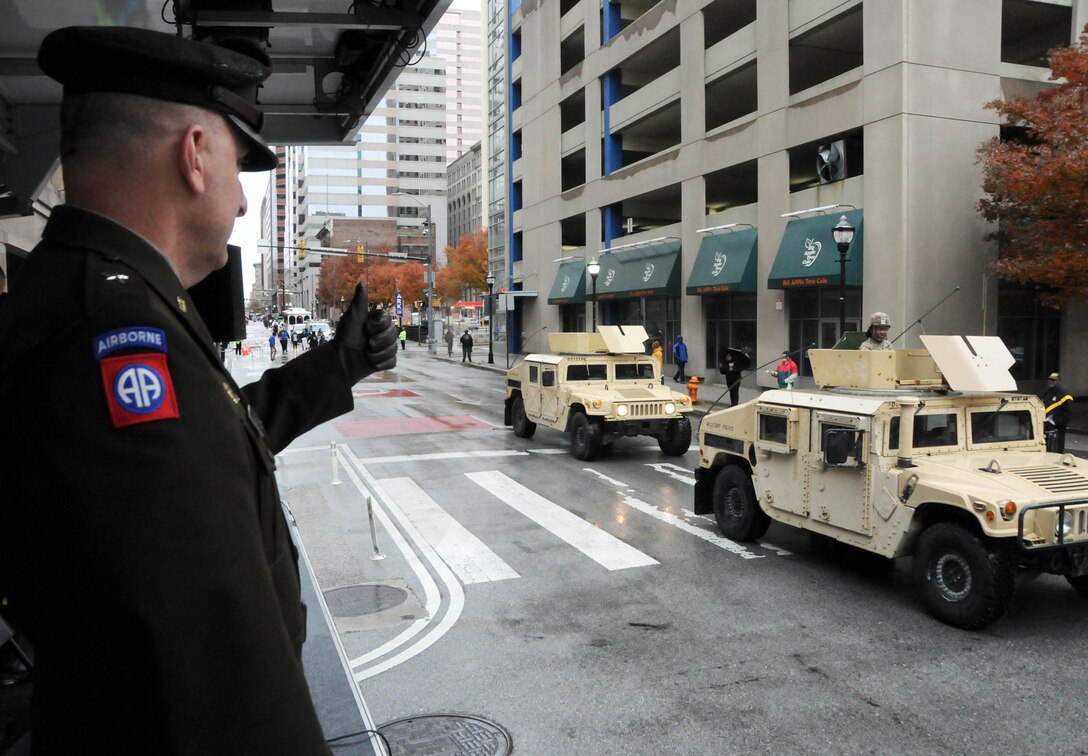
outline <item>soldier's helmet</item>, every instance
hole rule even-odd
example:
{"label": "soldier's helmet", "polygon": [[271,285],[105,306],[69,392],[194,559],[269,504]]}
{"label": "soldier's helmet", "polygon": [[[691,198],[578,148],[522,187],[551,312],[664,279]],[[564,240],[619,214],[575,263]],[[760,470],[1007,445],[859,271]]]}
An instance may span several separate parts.
{"label": "soldier's helmet", "polygon": [[874,312],[870,317],[870,325],[875,327],[879,326],[890,327],[890,320],[887,314],[883,312]]}

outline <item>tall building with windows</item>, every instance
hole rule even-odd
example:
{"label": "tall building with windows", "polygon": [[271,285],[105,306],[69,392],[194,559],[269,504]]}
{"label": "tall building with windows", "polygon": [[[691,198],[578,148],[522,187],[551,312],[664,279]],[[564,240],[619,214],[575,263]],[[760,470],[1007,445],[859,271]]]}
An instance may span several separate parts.
{"label": "tall building with windows", "polygon": [[[315,311],[320,256],[313,253],[300,262],[297,247],[305,240],[312,250],[320,234],[338,219],[396,219],[398,251],[426,258],[433,242],[426,221],[433,223],[435,257],[439,266],[444,264],[448,230],[446,197],[448,164],[470,149],[482,136],[482,85],[481,18],[478,9],[450,9],[433,30],[419,56],[404,67],[395,84],[360,127],[353,144],[295,146],[281,150],[281,162],[266,196],[264,231],[268,252],[261,266],[271,280],[282,280],[281,286],[297,305]],[[372,239],[348,239],[354,246],[372,243]],[[353,228],[371,228],[367,223],[353,223]]]}
{"label": "tall building with windows", "polygon": [[[790,349],[808,376],[807,347],[831,347],[840,339],[840,291],[845,290],[845,331],[864,330],[873,310],[889,314],[897,347],[916,347],[921,333],[1000,334],[1017,358],[1013,371],[1023,387],[1034,390],[1051,370],[1061,369],[1071,391],[1088,392],[1088,353],[1077,347],[1087,318],[1083,303],[1060,312],[1042,307],[1034,291],[993,277],[986,267],[999,253],[977,211],[982,175],[976,149],[1006,131],[985,103],[1014,93],[1030,94],[1048,86],[1047,49],[1073,41],[1088,20],[1088,0],[1014,0],[889,3],[873,0],[702,0],[684,2],[562,0],[556,3],[509,4],[509,153],[507,258],[514,281],[536,277],[539,297],[521,299],[511,321],[511,337],[584,323],[595,292],[599,323],[642,324],[668,346],[683,333],[691,356],[688,373],[714,378],[718,356],[726,346],[747,350],[759,365]],[[855,230],[854,240],[841,257],[831,231],[844,218]],[[602,264],[596,280],[585,278],[585,264],[594,257]],[[751,383],[769,387],[772,378],[760,371]],[[541,341],[511,346],[539,350]]]}
{"label": "tall building with windows", "polygon": [[[520,288],[522,284],[510,278],[507,262],[506,163],[507,146],[506,127],[509,116],[505,94],[510,73],[507,67],[507,19],[508,9],[506,0],[483,0],[487,31],[486,108],[487,136],[483,143],[481,157],[484,168],[484,200],[487,210],[489,268],[496,278],[498,288]],[[496,312],[502,312],[504,303],[500,301]]]}
{"label": "tall building with windows", "polygon": [[483,30],[481,10],[451,7],[443,16],[432,35],[434,53],[446,62],[447,140],[447,162],[451,163],[469,151],[483,136]]}

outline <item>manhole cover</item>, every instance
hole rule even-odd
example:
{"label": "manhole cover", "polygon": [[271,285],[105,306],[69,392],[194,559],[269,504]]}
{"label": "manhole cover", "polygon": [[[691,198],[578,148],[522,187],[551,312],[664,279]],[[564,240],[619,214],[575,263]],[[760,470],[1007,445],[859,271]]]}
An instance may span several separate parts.
{"label": "manhole cover", "polygon": [[327,591],[323,594],[330,612],[333,616],[342,618],[355,617],[376,613],[398,606],[407,600],[407,591],[394,586],[379,584],[369,584],[365,585],[349,586]]}
{"label": "manhole cover", "polygon": [[423,754],[427,756],[507,756],[513,752],[512,740],[508,732],[496,723],[477,717],[461,715],[424,715],[397,720],[380,726],[378,730],[388,741],[391,756],[417,756]]}

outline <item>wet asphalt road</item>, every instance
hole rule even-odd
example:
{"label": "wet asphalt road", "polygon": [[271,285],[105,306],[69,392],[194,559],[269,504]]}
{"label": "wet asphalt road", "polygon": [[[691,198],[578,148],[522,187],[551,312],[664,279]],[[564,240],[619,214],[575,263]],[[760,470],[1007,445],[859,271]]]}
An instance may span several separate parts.
{"label": "wet asphalt road", "polygon": [[[1060,578],[1045,576],[1021,584],[1010,614],[983,632],[967,633],[942,625],[925,614],[912,595],[908,561],[892,564],[823,542],[775,523],[759,545],[741,546],[720,540],[711,521],[690,513],[696,450],[681,458],[665,458],[651,439],[625,439],[602,460],[583,464],[569,455],[565,435],[542,428],[533,439],[518,439],[502,425],[502,375],[428,357],[424,348],[409,347],[396,371],[357,385],[355,411],[300,438],[282,455],[279,478],[323,590],[379,585],[388,602],[336,622],[367,705],[377,723],[419,714],[460,713],[490,719],[510,731],[517,754],[911,753],[1084,753],[1087,734],[1078,655],[1088,604]],[[381,559],[375,561],[365,496],[370,495]],[[339,485],[332,485],[331,443],[337,444]]]}

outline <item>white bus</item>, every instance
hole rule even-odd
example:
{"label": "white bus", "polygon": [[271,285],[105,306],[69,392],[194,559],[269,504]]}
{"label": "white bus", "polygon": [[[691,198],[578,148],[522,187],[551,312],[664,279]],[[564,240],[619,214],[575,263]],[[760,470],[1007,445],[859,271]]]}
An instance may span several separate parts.
{"label": "white bus", "polygon": [[312,317],[311,313],[305,309],[292,307],[283,310],[282,315],[284,321],[288,326],[291,332],[299,330],[308,325]]}

